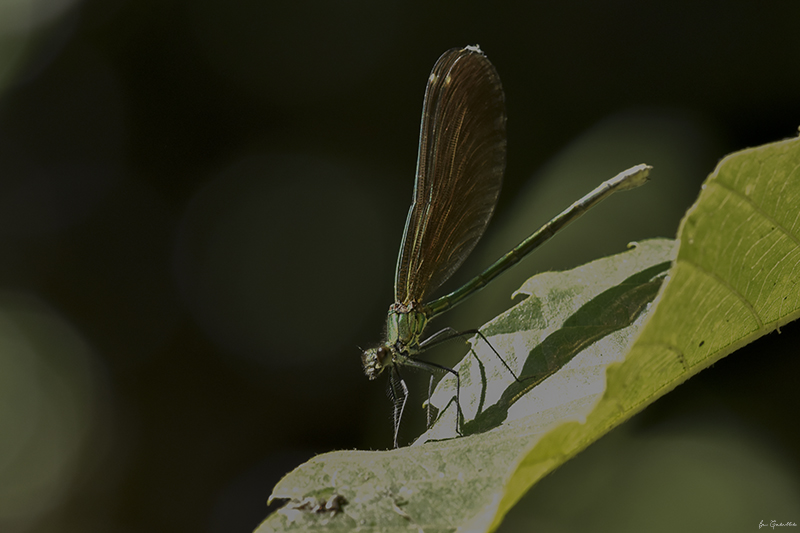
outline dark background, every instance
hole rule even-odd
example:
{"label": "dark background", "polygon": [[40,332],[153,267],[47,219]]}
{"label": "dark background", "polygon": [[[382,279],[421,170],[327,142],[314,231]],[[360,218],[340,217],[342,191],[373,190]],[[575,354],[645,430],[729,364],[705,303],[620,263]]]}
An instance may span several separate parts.
{"label": "dark background", "polygon": [[[606,203],[448,320],[450,326],[473,328],[510,305],[509,294],[534,271],[568,268],[624,248],[630,240],[675,236],[679,219],[693,201],[705,176],[727,152],[796,135],[800,123],[799,8],[796,2],[316,2],[112,0],[25,1],[0,8],[0,530],[41,532],[247,532],[267,515],[266,499],[278,478],[316,453],[346,448],[388,448],[391,444],[390,408],[383,382],[368,382],[361,372],[358,347],[377,343],[391,295],[394,264],[413,182],[424,83],[437,57],[448,48],[479,43],[503,78],[508,107],[509,164],[495,222],[452,286],[474,274],[595,184],[632,165],[646,161],[656,166],[651,184]],[[759,525],[735,513],[750,505],[760,520],[798,521],[798,327],[789,325],[706,370],[545,480],[511,513],[506,530],[655,530],[714,531],[724,518],[747,532]],[[406,443],[422,430],[420,386],[402,437]]]}

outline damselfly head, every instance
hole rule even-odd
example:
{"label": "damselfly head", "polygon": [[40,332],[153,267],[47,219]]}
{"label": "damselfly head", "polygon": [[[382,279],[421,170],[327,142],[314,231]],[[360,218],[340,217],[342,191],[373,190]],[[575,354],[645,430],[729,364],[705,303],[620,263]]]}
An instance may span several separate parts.
{"label": "damselfly head", "polygon": [[362,352],[362,363],[364,371],[369,380],[375,380],[381,373],[392,361],[391,350],[385,346],[381,346],[376,348],[368,348]]}

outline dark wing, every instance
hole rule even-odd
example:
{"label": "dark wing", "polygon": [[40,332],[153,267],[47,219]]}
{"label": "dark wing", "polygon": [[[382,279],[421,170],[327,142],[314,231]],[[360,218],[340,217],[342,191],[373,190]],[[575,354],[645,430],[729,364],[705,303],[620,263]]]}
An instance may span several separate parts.
{"label": "dark wing", "polygon": [[428,80],[423,107],[416,179],[413,200],[407,220],[395,274],[395,300],[400,303],[425,302],[430,294],[449,278],[465,260],[484,232],[498,199],[506,161],[506,118],[502,86],[497,71],[478,47],[448,50],[437,61]]}

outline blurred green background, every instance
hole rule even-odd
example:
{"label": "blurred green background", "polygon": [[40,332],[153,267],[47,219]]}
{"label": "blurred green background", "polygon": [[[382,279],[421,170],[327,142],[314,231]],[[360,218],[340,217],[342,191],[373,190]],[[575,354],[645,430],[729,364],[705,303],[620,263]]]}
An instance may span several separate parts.
{"label": "blurred green background", "polygon": [[[361,372],[358,347],[378,342],[392,291],[394,264],[412,190],[422,98],[428,73],[439,55],[451,47],[480,44],[505,82],[510,159],[498,211],[481,245],[449,286],[469,278],[600,181],[642,161],[655,165],[651,184],[608,201],[444,321],[457,328],[474,328],[511,305],[510,293],[536,271],[573,267],[647,237],[671,236],[718,159],[731,151],[795,135],[800,121],[800,41],[797,37],[800,4],[793,2],[350,2],[234,0],[0,0],[0,530],[4,532],[248,532],[267,514],[266,498],[279,477],[318,452],[348,448],[388,448],[391,444],[390,405],[383,382],[368,382]],[[759,520],[800,521],[797,325],[788,325],[701,373],[539,484],[508,518],[504,531],[755,531]],[[425,375],[419,377],[401,439],[409,443],[424,426]],[[459,345],[430,356],[451,365],[465,350]]]}

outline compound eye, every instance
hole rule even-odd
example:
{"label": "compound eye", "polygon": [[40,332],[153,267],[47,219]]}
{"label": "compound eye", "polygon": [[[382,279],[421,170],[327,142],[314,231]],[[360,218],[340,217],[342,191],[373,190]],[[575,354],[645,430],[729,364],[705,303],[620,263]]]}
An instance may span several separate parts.
{"label": "compound eye", "polygon": [[383,368],[388,362],[387,360],[390,356],[390,351],[386,346],[382,346],[377,349],[376,353],[376,357],[378,362],[379,367]]}

